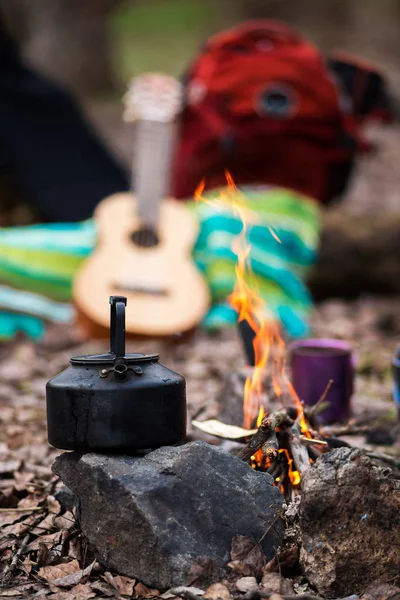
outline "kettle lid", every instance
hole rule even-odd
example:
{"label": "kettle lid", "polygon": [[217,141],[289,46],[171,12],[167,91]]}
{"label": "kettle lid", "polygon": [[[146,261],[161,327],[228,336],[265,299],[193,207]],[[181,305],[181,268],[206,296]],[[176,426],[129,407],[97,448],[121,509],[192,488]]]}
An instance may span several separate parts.
{"label": "kettle lid", "polygon": [[109,300],[110,304],[110,349],[109,353],[90,355],[75,356],[70,359],[71,364],[76,365],[99,364],[130,363],[128,364],[156,361],[160,358],[158,354],[152,354],[148,355],[141,353],[125,353],[125,309],[127,302],[126,297],[120,296],[110,296]]}

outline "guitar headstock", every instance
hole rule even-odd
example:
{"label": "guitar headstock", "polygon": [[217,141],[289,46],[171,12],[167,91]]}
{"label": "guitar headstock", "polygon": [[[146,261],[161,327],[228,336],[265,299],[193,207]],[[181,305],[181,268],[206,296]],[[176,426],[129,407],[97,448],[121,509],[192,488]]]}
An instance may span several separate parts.
{"label": "guitar headstock", "polygon": [[162,122],[172,122],[181,109],[183,94],[183,85],[175,78],[166,74],[156,73],[145,73],[134,78],[131,82],[128,90],[124,97],[125,110],[123,117],[126,122],[133,122],[139,120],[144,120]]}

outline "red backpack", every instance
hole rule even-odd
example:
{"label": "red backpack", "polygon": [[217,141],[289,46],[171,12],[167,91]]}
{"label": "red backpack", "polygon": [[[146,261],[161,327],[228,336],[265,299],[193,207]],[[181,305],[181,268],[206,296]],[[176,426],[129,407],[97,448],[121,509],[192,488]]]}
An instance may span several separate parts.
{"label": "red backpack", "polygon": [[207,189],[225,184],[225,169],[229,170],[237,184],[271,184],[291,188],[322,201],[328,200],[332,168],[352,160],[355,154],[369,148],[359,135],[359,125],[351,110],[351,102],[334,77],[321,53],[309,42],[288,26],[277,22],[261,20],[244,24],[212,37],[190,67],[185,79],[186,99],[181,121],[180,135],[173,172],[173,194],[179,198],[190,198],[200,181],[205,177]]}

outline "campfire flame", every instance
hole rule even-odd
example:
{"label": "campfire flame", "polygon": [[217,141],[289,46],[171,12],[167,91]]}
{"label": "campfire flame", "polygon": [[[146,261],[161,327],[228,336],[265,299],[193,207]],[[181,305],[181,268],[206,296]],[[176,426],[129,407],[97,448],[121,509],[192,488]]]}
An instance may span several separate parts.
{"label": "campfire flame", "polygon": [[[237,311],[239,323],[245,319],[255,333],[253,344],[255,356],[255,364],[251,374],[247,377],[244,388],[244,409],[243,428],[250,429],[255,425],[259,427],[267,413],[267,408],[263,403],[263,380],[267,366],[272,370],[272,383],[275,394],[284,403],[288,397],[298,410],[297,420],[302,434],[311,438],[303,412],[303,407],[286,373],[285,343],[282,338],[279,325],[270,312],[257,288],[251,265],[250,254],[251,247],[247,239],[248,225],[256,221],[254,213],[248,208],[245,195],[236,186],[230,173],[226,172],[227,188],[215,199],[209,200],[204,198],[205,180],[200,183],[195,193],[195,200],[206,202],[218,209],[229,210],[239,217],[242,223],[242,230],[232,243],[232,250],[237,256],[235,288],[229,298],[230,305]],[[287,449],[280,449],[279,453],[283,454],[288,464],[288,476],[293,487],[298,487],[300,483],[300,473],[294,468],[293,459]],[[254,468],[268,468],[267,459],[260,448],[251,459],[251,463]],[[282,243],[273,228],[269,226],[269,231],[277,243]],[[276,485],[283,486],[278,476],[275,480]]]}
{"label": "campfire flame", "polygon": [[[238,322],[246,320],[255,333],[253,345],[255,354],[255,364],[252,374],[247,377],[244,390],[244,411],[243,428],[252,428],[257,418],[257,425],[261,424],[260,416],[262,408],[264,415],[266,408],[262,403],[262,387],[263,379],[267,365],[271,362],[273,387],[276,395],[281,398],[285,392],[302,412],[302,405],[286,374],[285,343],[281,336],[279,324],[272,316],[258,290],[251,266],[250,253],[251,247],[247,240],[248,225],[254,220],[254,216],[247,206],[245,195],[237,188],[230,173],[226,171],[227,188],[220,198],[224,204],[228,201],[234,213],[239,216],[242,223],[241,233],[233,240],[232,249],[238,258],[235,269],[236,275],[236,282],[234,290],[229,299],[231,305],[238,313]],[[277,243],[282,243],[273,228],[269,226],[269,231]],[[204,188],[204,181],[196,193],[196,198],[201,199]]]}
{"label": "campfire flame", "polygon": [[[251,375],[247,377],[244,389],[244,412],[243,427],[248,429],[254,425],[262,405],[262,388],[263,376],[270,357],[270,349],[276,343],[280,350],[280,356],[277,362],[282,363],[282,356],[284,349],[284,343],[280,336],[278,326],[270,314],[262,297],[258,292],[250,261],[250,251],[251,247],[247,241],[248,224],[255,221],[255,217],[247,205],[245,196],[236,186],[230,173],[226,172],[227,187],[218,198],[211,201],[204,198],[203,193],[205,186],[205,181],[201,181],[195,193],[195,201],[204,201],[222,209],[229,210],[239,217],[242,223],[241,233],[234,240],[232,249],[238,258],[235,269],[236,275],[236,282],[234,290],[229,299],[231,305],[238,313],[238,322],[246,320],[255,333],[255,338],[253,343],[255,354],[255,366]],[[273,376],[275,393],[280,397],[282,387],[278,382],[279,376]],[[273,228],[269,226],[269,230],[277,243],[281,243]],[[280,371],[284,371],[283,363]]]}

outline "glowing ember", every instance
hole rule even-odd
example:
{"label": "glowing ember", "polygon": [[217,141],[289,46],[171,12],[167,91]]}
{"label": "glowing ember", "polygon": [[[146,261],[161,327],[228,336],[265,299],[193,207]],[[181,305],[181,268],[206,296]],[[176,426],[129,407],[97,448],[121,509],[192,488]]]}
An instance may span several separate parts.
{"label": "glowing ember", "polygon": [[288,475],[292,486],[298,486],[300,483],[301,478],[300,477],[300,473],[296,470],[293,467],[293,459],[287,449],[280,449],[279,452],[285,455],[288,465]]}
{"label": "glowing ember", "polygon": [[297,471],[289,471],[289,475],[291,482],[293,486],[297,486],[299,485],[301,480],[300,475],[301,474]]}

